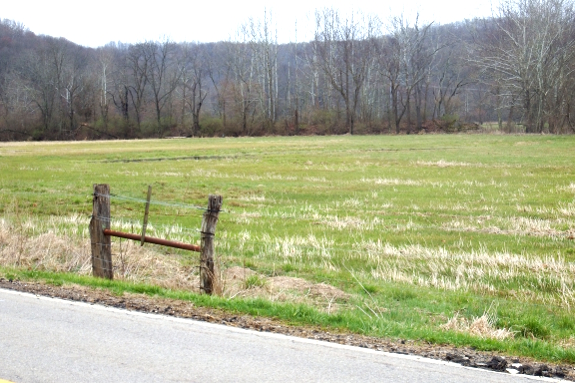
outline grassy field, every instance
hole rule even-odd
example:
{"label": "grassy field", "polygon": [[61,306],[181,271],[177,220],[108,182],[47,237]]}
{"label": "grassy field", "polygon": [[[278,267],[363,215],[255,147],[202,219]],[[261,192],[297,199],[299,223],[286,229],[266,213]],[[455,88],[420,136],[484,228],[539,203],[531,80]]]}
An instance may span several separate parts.
{"label": "grassy field", "polygon": [[[139,233],[148,184],[154,187],[148,234],[197,244],[202,212],[209,194],[222,194],[225,206],[217,228],[217,250],[221,272],[234,271],[241,284],[224,286],[224,298],[188,298],[198,302],[261,315],[272,315],[296,323],[313,323],[365,334],[471,346],[556,361],[575,363],[575,136],[426,135],[418,136],[236,138],[54,143],[0,143],[0,275],[24,278],[56,279],[89,285],[92,278],[76,277],[90,274],[88,225],[92,207],[92,183],[109,183],[112,191],[112,228]],[[150,294],[183,294],[197,287],[197,255],[114,240],[114,259],[118,284],[155,286]]]}

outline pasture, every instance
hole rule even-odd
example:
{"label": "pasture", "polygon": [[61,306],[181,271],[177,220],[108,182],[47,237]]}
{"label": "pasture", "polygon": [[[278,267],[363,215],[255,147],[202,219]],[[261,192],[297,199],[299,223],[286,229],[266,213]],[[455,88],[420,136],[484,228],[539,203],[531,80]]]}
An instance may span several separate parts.
{"label": "pasture", "polygon": [[[202,211],[209,194],[222,194],[224,203],[216,233],[216,250],[220,272],[226,277],[221,296],[201,303],[262,315],[274,315],[291,322],[323,326],[378,336],[463,345],[575,364],[575,136],[423,135],[419,136],[358,136],[184,139],[128,141],[0,143],[0,277],[51,279],[48,275],[89,285],[91,279],[74,277],[91,274],[88,226],[92,209],[92,183],[110,183],[112,198],[112,228],[140,233],[148,184],[154,187],[147,234],[197,244]],[[113,239],[113,255],[117,283],[155,286],[154,294],[197,290],[197,254]]]}

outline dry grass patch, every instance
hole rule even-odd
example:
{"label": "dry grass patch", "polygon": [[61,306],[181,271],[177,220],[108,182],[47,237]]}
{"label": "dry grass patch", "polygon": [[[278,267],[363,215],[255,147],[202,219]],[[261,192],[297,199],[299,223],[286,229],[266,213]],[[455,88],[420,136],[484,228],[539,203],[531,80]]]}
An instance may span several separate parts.
{"label": "dry grass patch", "polygon": [[[29,218],[19,222],[15,225],[4,218],[0,219],[0,265],[58,272],[72,272],[82,275],[91,275],[92,271],[89,237],[81,227],[87,227],[88,219],[71,216],[47,221],[39,235],[27,231],[38,232],[39,223]],[[160,254],[157,247],[148,245],[142,248],[137,242],[114,239],[112,245],[115,279],[156,285],[165,288],[199,292],[199,283],[198,270],[193,259],[184,259],[182,255],[168,253]],[[222,295],[229,297],[259,297],[275,301],[299,302],[309,304],[331,312],[336,309],[337,303],[348,299],[349,295],[338,289],[325,283],[313,284],[300,278],[286,277],[265,277],[248,268],[240,267],[231,267],[221,273],[221,285]],[[311,236],[306,238],[297,238],[276,243],[279,251],[288,256],[292,255],[298,244],[312,245],[320,249],[327,244],[323,241]]]}
{"label": "dry grass patch", "polygon": [[266,197],[264,195],[250,194],[246,194],[248,195],[244,195],[237,198],[237,200],[251,202],[264,202],[266,201]]}
{"label": "dry grass patch", "polygon": [[350,297],[350,295],[333,286],[323,283],[314,284],[301,278],[285,276],[266,277],[248,268],[236,266],[224,270],[222,274],[223,291],[223,295],[230,298],[239,297],[263,298],[273,301],[300,303],[308,304],[328,312],[333,312],[337,310],[342,302],[346,302]]}
{"label": "dry grass patch", "polygon": [[519,216],[511,216],[513,217],[504,218],[500,221],[508,226],[511,233],[521,235],[527,235],[551,237],[557,237],[562,235],[561,231],[555,229],[553,226],[562,222],[557,220],[553,221],[545,219],[523,217]]}
{"label": "dry grass patch", "polygon": [[473,318],[469,320],[461,316],[457,313],[446,323],[440,326],[443,330],[464,333],[483,338],[490,338],[500,340],[502,340],[514,338],[515,334],[514,332],[504,328],[500,329],[496,328],[497,316],[491,312],[485,312],[482,316]]}
{"label": "dry grass patch", "polygon": [[571,182],[571,183],[565,185],[557,184],[555,185],[553,190],[551,190],[551,192],[560,193],[564,192],[571,193],[575,194],[575,182]]}
{"label": "dry grass patch", "polygon": [[559,213],[565,216],[570,217],[575,217],[575,203],[569,203],[567,204],[561,204],[557,210],[558,212]]}
{"label": "dry grass patch", "polygon": [[[560,226],[566,226],[575,227],[575,221],[568,219],[561,218],[549,219],[515,216],[500,218],[496,218],[489,216],[472,217],[467,220],[453,220],[442,224],[441,228],[446,231],[487,233],[491,234],[527,236],[543,237],[553,239],[560,239],[572,236],[572,230],[561,230],[557,228]],[[575,217],[575,209],[573,214]],[[567,216],[567,212],[563,212]]]}
{"label": "dry grass patch", "polygon": [[449,251],[444,248],[431,248],[418,245],[410,245],[394,246],[388,243],[364,241],[355,257],[373,266],[370,271],[371,277],[388,282],[400,282],[455,291],[472,291],[492,294],[498,292],[516,290],[518,299],[522,296],[524,300],[533,300],[546,304],[560,305],[568,309],[575,307],[575,264],[558,257],[533,257],[505,252],[490,252],[485,249],[466,251]]}
{"label": "dry grass patch", "polygon": [[[90,239],[87,233],[88,219],[71,216],[51,219],[41,223],[29,218],[14,222],[4,219],[0,220],[0,264],[12,267],[20,267],[36,270],[46,270],[56,272],[72,272],[82,275],[92,275]],[[179,254],[159,254],[154,246],[141,247],[137,242],[116,240],[111,242],[114,262],[114,274],[116,279],[154,284],[166,288],[198,291],[199,281],[196,268],[192,266],[186,266]]]}
{"label": "dry grass patch", "polygon": [[420,166],[438,167],[442,168],[451,167],[483,167],[486,165],[480,164],[475,164],[464,162],[450,161],[446,161],[442,159],[443,160],[435,161],[416,161],[416,164]]}
{"label": "dry grass patch", "polygon": [[262,217],[262,214],[258,212],[248,212],[244,211],[244,212],[236,214],[234,218],[235,218],[235,221],[239,224],[246,224],[244,225],[250,224],[254,221],[256,221]]}
{"label": "dry grass patch", "polygon": [[366,183],[375,185],[390,186],[421,186],[425,183],[422,181],[407,179],[401,179],[393,178],[395,179],[381,178],[363,178],[359,181]]}
{"label": "dry grass patch", "polygon": [[372,230],[373,226],[379,223],[379,221],[376,217],[372,223],[368,223],[360,218],[356,217],[347,216],[343,217],[333,216],[328,216],[320,223],[326,226],[333,228],[337,230],[347,230],[351,229],[358,230]]}
{"label": "dry grass patch", "polygon": [[572,348],[570,349],[575,349],[575,337],[573,336],[570,337],[565,339],[560,340],[559,344],[564,348],[567,349]]}

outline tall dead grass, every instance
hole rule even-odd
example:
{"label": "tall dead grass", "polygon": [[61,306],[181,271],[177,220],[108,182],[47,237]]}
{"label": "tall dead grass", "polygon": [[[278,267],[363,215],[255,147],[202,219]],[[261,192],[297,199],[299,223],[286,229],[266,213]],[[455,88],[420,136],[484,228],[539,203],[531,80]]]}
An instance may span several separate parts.
{"label": "tall dead grass", "polygon": [[[12,216],[0,219],[0,264],[4,266],[58,272],[71,272],[81,275],[88,275],[92,274],[90,241],[88,231],[89,218],[75,215],[66,217],[55,217],[42,221],[29,217]],[[116,279],[137,282],[151,283],[162,287],[197,291],[199,284],[198,272],[193,260],[181,254],[161,253],[152,244],[141,247],[137,242],[112,240],[112,250],[114,262],[114,274]]]}
{"label": "tall dead grass", "polygon": [[357,246],[363,250],[351,254],[350,257],[358,258],[372,266],[369,274],[376,279],[393,282],[400,282],[457,291],[475,291],[491,293],[504,293],[521,300],[530,300],[546,304],[561,305],[569,309],[575,308],[575,264],[560,257],[537,257],[505,252],[491,252],[484,248],[471,251],[449,251],[444,248],[432,248],[419,245],[408,245],[396,246],[379,241],[365,241]]}
{"label": "tall dead grass", "polygon": [[[81,275],[92,275],[90,238],[87,229],[89,218],[80,216],[56,217],[43,221],[27,217],[13,216],[0,218],[0,265],[4,266],[56,272],[71,272]],[[179,254],[159,253],[166,248],[159,248],[148,244],[142,248],[138,242],[115,239],[111,242],[115,279],[151,284],[166,288],[199,292],[198,258],[193,252],[188,256]],[[258,280],[266,282],[253,285],[245,281],[257,273],[248,269],[235,267],[221,272],[218,288],[219,294],[229,298],[237,296],[246,297],[264,297],[273,301],[287,301],[311,304],[329,312],[336,310],[342,300],[346,300],[348,295],[332,286],[324,284],[313,284],[298,278],[258,276]],[[313,243],[321,250],[327,243],[312,236],[308,238],[296,238],[295,242]],[[293,243],[284,241],[276,244],[276,249],[293,256]]]}
{"label": "tall dead grass", "polygon": [[440,326],[443,330],[465,333],[482,338],[488,338],[500,340],[510,339],[514,337],[515,333],[509,329],[496,327],[497,319],[496,311],[490,309],[481,316],[469,319],[462,317],[457,313],[446,323]]}

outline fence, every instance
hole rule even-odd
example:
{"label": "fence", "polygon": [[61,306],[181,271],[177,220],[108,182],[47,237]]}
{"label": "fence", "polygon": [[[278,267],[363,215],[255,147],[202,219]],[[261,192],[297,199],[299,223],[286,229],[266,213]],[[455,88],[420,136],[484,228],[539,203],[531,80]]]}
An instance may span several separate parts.
{"label": "fence", "polygon": [[201,244],[197,245],[184,243],[146,236],[146,231],[151,193],[151,187],[149,187],[141,235],[110,230],[111,213],[110,202],[110,186],[106,184],[94,184],[93,191],[93,212],[89,227],[91,242],[91,249],[92,271],[94,276],[113,280],[113,268],[111,248],[111,237],[117,237],[140,241],[142,245],[147,242],[165,246],[188,250],[200,253],[200,289],[208,294],[212,294],[217,277],[214,268],[214,240],[216,227],[222,203],[222,197],[218,195],[210,195],[208,199],[208,206],[203,215],[201,227]]}

